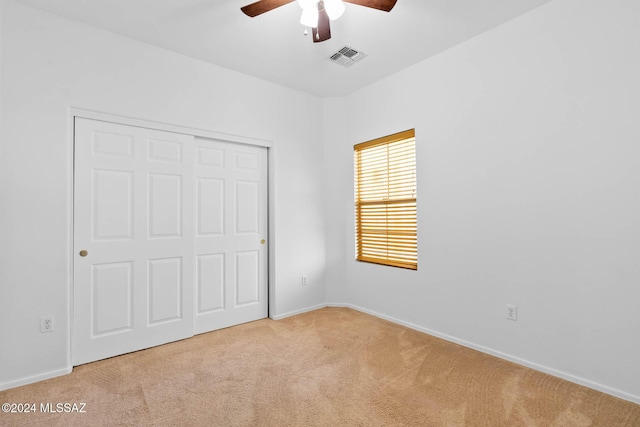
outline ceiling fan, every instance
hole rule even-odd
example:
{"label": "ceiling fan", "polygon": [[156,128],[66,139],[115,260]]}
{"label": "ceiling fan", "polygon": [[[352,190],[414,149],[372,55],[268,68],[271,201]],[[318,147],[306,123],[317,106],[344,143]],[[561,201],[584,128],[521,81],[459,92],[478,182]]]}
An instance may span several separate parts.
{"label": "ceiling fan", "polygon": [[[331,38],[330,26],[329,21],[337,19],[341,16],[345,9],[343,1],[349,3],[376,9],[387,12],[391,11],[397,0],[297,0],[303,10],[300,22],[306,27],[312,28],[313,40],[314,43],[325,41]],[[296,1],[296,0],[261,0],[240,8],[247,16],[254,17],[289,3]]]}

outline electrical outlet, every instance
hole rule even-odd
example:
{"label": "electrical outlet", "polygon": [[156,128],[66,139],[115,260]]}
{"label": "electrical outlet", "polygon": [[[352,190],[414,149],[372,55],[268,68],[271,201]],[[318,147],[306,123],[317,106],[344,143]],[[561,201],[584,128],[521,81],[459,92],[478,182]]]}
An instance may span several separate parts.
{"label": "electrical outlet", "polygon": [[301,284],[302,286],[306,286],[310,283],[308,283],[308,279],[307,276],[303,275],[301,277]]}
{"label": "electrical outlet", "polygon": [[55,316],[51,315],[49,316],[41,317],[40,322],[40,329],[41,333],[48,332],[50,332],[54,330],[54,317]]}
{"label": "electrical outlet", "polygon": [[509,304],[507,304],[507,319],[515,321],[517,321],[517,306]]}

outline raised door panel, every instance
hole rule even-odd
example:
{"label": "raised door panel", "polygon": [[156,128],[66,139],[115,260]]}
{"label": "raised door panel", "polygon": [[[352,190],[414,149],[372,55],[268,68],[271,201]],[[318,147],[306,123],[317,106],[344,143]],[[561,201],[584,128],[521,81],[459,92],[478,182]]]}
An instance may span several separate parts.
{"label": "raised door panel", "polygon": [[129,132],[121,134],[97,130],[92,133],[92,140],[93,156],[106,156],[128,158],[133,158],[134,156],[135,135],[133,133]]}
{"label": "raised door panel", "polygon": [[182,176],[170,174],[161,174],[153,173],[148,176],[149,187],[148,192],[148,202],[149,214],[148,221],[150,238],[161,238],[182,237],[182,212],[183,208],[182,191]]}
{"label": "raised door panel", "polygon": [[133,239],[133,220],[134,175],[132,171],[103,170],[93,169],[91,180],[93,184],[90,197],[93,201],[92,205],[92,220],[91,224],[93,241],[109,239]]}
{"label": "raised door panel", "polygon": [[235,282],[236,306],[240,306],[259,302],[260,292],[260,280],[259,276],[260,270],[260,259],[258,251],[246,251],[244,252],[236,252],[236,267]]}
{"label": "raised door panel", "polygon": [[182,160],[183,144],[174,141],[160,140],[152,138],[148,140],[148,159],[153,162],[165,162],[181,164]]}
{"label": "raised door panel", "polygon": [[149,324],[151,325],[164,322],[182,319],[182,289],[183,285],[182,278],[182,258],[153,259],[148,261],[148,290]]}
{"label": "raised door panel", "polygon": [[259,224],[260,216],[259,182],[251,181],[236,181],[234,184],[234,191],[235,207],[234,211],[235,223],[235,234],[253,234],[258,235],[260,226]]}
{"label": "raised door panel", "polygon": [[225,253],[219,254],[211,254],[199,255],[197,258],[197,271],[196,275],[197,285],[197,314],[204,314],[225,309]]}
{"label": "raised door panel", "polygon": [[197,178],[197,196],[196,205],[197,219],[197,231],[200,236],[207,236],[223,235],[225,231],[224,226],[225,215],[224,210],[224,202],[225,198],[224,183],[224,179],[204,178]]}
{"label": "raised door panel", "polygon": [[93,315],[91,319],[91,329],[93,338],[105,334],[133,330],[133,262],[122,262],[118,263],[92,265],[91,289],[92,293],[91,300]]}

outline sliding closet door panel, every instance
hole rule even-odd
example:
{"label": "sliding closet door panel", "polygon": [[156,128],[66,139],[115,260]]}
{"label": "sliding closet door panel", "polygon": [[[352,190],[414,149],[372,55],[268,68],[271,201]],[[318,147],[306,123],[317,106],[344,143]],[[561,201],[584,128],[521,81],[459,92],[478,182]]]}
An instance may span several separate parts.
{"label": "sliding closet door panel", "polygon": [[196,284],[196,308],[195,333],[201,333],[267,317],[267,149],[206,139],[196,139],[196,244],[195,255],[197,259]]}
{"label": "sliding closet door panel", "polygon": [[74,366],[192,336],[194,328],[194,224],[196,215],[194,211],[194,138],[190,136],[86,119],[75,119],[74,225],[74,270],[72,359]]}

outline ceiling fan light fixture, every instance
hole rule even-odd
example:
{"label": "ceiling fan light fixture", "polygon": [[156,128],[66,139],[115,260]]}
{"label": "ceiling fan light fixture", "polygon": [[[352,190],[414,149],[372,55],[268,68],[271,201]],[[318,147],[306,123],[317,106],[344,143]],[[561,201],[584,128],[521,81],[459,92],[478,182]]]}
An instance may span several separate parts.
{"label": "ceiling fan light fixture", "polygon": [[335,20],[339,18],[343,14],[345,10],[345,6],[343,0],[324,0],[325,9],[328,15],[331,20]]}
{"label": "ceiling fan light fixture", "polygon": [[318,24],[319,13],[317,7],[313,8],[308,8],[304,9],[301,16],[300,23],[305,26],[311,28],[317,28]]}

